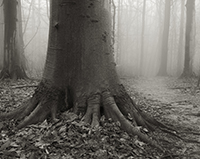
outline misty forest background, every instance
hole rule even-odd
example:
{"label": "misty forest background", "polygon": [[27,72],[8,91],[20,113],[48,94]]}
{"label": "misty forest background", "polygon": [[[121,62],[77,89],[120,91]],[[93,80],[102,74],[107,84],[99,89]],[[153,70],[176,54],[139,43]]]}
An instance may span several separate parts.
{"label": "misty forest background", "polygon": [[[121,76],[136,76],[140,75],[145,76],[153,76],[158,75],[161,64],[167,62],[167,75],[174,76],[179,76],[183,73],[185,54],[185,41],[186,19],[186,0],[173,0],[168,8],[164,0],[111,0],[112,8],[111,7],[112,14],[112,25],[113,37],[112,41],[115,59],[118,71]],[[23,44],[25,59],[25,69],[29,77],[41,78],[44,66],[48,40],[49,14],[49,0],[21,0],[21,14],[22,20],[17,22],[22,24]],[[195,9],[193,13],[192,35],[190,41],[191,48],[189,54],[190,67],[193,75],[200,75],[200,25],[198,20],[200,17],[200,2],[196,0]],[[3,65],[4,39],[4,26],[3,5],[0,8],[0,68],[1,70]],[[168,44],[166,43],[165,51],[162,50],[162,41],[168,39]],[[168,34],[163,33],[168,24],[169,26],[169,30]],[[166,23],[167,19],[169,20],[169,24]]]}

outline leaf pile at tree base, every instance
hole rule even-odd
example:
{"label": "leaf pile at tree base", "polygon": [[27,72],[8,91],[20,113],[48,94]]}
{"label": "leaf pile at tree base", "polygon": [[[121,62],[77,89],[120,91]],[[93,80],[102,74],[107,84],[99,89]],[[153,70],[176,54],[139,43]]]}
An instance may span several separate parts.
{"label": "leaf pile at tree base", "polygon": [[[93,129],[88,125],[80,121],[79,117],[74,114],[69,112],[64,112],[61,116],[60,120],[55,123],[47,122],[46,120],[42,123],[36,125],[32,125],[17,131],[12,130],[16,123],[9,121],[9,123],[4,122],[0,122],[0,154],[1,158],[19,158],[23,159],[28,158],[48,158],[52,159],[57,158],[120,158],[127,158],[168,158],[172,157],[181,158],[185,155],[182,148],[179,147],[186,144],[175,136],[156,130],[153,134],[143,129],[138,127],[143,133],[147,133],[152,138],[156,137],[157,140],[162,147],[167,150],[165,154],[162,153],[140,141],[136,136],[130,136],[122,130],[120,128],[118,123],[114,123],[110,120],[106,121],[102,116],[100,123],[100,127],[96,129]],[[25,81],[21,81],[16,83],[2,83],[0,89],[1,96],[0,99],[5,101],[1,108],[1,112],[9,111],[20,104],[23,99],[28,98],[33,94],[34,87],[23,87],[26,85],[35,85],[35,82]],[[141,98],[141,95],[134,91],[130,93],[139,99]],[[151,100],[144,99],[143,101],[148,103],[149,106],[153,104]],[[152,110],[151,110],[155,115],[158,110]],[[17,85],[24,86],[18,88]],[[161,115],[158,112],[157,115]],[[144,107],[145,103],[142,104]]]}
{"label": "leaf pile at tree base", "polygon": [[74,113],[66,112],[61,115],[61,120],[55,123],[49,123],[45,120],[42,124],[32,125],[12,133],[14,134],[9,135],[11,130],[7,130],[1,131],[0,142],[0,156],[3,156],[3,158],[28,158],[32,156],[36,158],[86,158],[137,158],[149,158],[147,157],[155,158],[159,157],[163,154],[159,154],[156,150],[151,148],[143,142],[139,141],[137,137],[131,137],[126,133],[120,129],[118,123],[114,123],[111,121],[105,121],[104,117],[101,118],[101,126],[99,128],[93,129],[88,125],[80,121],[78,117]]}

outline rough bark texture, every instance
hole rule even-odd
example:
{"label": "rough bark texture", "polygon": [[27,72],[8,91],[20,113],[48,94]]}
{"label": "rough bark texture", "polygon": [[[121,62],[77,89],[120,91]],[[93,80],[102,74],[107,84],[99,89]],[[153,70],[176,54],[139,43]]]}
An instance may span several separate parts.
{"label": "rough bark texture", "polygon": [[3,66],[2,70],[0,74],[0,79],[8,78],[15,79],[21,78],[25,78],[27,77],[24,69],[24,64],[23,47],[22,28],[20,25],[21,21],[21,15],[18,13],[21,13],[19,8],[21,7],[20,5],[20,1],[18,0],[5,0],[7,1],[3,1],[4,17],[4,45],[3,62]]}
{"label": "rough bark texture", "polygon": [[[105,4],[102,0],[78,0],[74,1],[68,0],[51,0],[51,6],[50,31],[47,58],[44,72],[43,79],[36,90],[32,98],[19,108],[13,112],[6,114],[1,114],[0,119],[16,118],[20,116],[20,118],[25,118],[18,126],[17,128],[22,128],[29,124],[36,123],[42,121],[49,116],[51,116],[53,120],[57,121],[57,112],[72,108],[73,112],[80,115],[85,122],[89,123],[94,127],[99,125],[99,120],[102,113],[107,117],[120,122],[121,127],[131,135],[137,135],[144,141],[162,150],[161,147],[151,140],[145,135],[140,132],[135,126],[140,125],[144,126],[152,130],[159,126],[164,127],[160,123],[154,120],[139,109],[129,96],[123,86],[120,82],[116,73],[114,61],[110,46],[111,36],[110,15]],[[133,118],[132,122],[136,124],[133,126],[127,118],[130,114]]]}
{"label": "rough bark texture", "polygon": [[181,76],[181,77],[185,77],[193,75],[192,74],[191,62],[192,50],[192,44],[193,38],[192,34],[194,30],[193,29],[194,21],[195,5],[195,0],[187,0],[186,7],[186,25],[185,42],[185,53],[184,68],[183,72]]}

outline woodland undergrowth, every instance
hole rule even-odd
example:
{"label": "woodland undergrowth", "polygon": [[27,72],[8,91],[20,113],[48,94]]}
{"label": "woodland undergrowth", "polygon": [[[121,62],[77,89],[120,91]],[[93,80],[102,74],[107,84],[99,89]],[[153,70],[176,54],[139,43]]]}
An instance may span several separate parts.
{"label": "woodland undergrowth", "polygon": [[[185,143],[180,139],[175,136],[162,132],[158,130],[152,133],[148,132],[145,128],[138,127],[138,129],[152,138],[158,141],[159,143],[166,151],[161,153],[154,148],[142,142],[135,136],[130,136],[119,127],[119,123],[114,123],[110,120],[106,120],[104,116],[100,120],[101,127],[91,129],[91,126],[82,122],[79,117],[69,111],[60,114],[59,122],[53,123],[47,120],[41,123],[35,125],[31,125],[19,130],[15,131],[13,129],[17,123],[13,120],[5,122],[0,122],[0,158],[7,159],[18,158],[22,159],[31,158],[50,158],[48,159],[67,158],[71,159],[76,158],[86,158],[84,159],[93,158],[122,158],[126,159],[139,158],[164,158],[183,158],[185,155],[182,148]],[[34,92],[35,87],[38,83],[38,81],[28,81],[20,80],[16,82],[7,80],[0,82],[0,112],[8,112],[19,106],[22,102],[31,97]],[[150,112],[155,115],[156,118],[162,119],[162,113],[159,117],[158,111],[145,106],[153,104],[152,101],[142,97],[139,93],[132,89],[133,90],[128,89],[130,95],[138,101],[136,102],[141,102],[145,111]],[[160,109],[163,103],[160,103]]]}

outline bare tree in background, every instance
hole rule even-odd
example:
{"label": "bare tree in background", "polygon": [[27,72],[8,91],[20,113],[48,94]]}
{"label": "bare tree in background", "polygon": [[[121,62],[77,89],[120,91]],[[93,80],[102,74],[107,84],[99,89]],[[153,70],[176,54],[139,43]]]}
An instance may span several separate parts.
{"label": "bare tree in background", "polygon": [[164,21],[164,26],[162,38],[161,51],[161,61],[160,68],[158,74],[160,76],[166,76],[167,74],[167,66],[168,50],[168,39],[169,35],[170,21],[170,16],[171,4],[171,0],[165,0],[165,4]]}
{"label": "bare tree in background", "polygon": [[[4,43],[3,45],[4,30],[3,32],[4,28],[3,11],[3,8],[4,7],[0,6],[0,36],[2,40],[0,40],[0,71],[2,69],[3,65],[3,47]],[[2,1],[4,0],[0,0],[0,4],[2,4]]]}
{"label": "bare tree in background", "polygon": [[141,73],[143,71],[143,67],[144,53],[144,38],[145,26],[145,22],[146,8],[146,0],[143,0],[143,5],[142,20],[142,25],[141,40],[141,54],[140,67]]}
{"label": "bare tree in background", "polygon": [[184,21],[185,23],[184,17],[185,19],[185,0],[181,0],[181,13],[180,22],[179,39],[178,54],[178,61],[177,66],[178,64],[177,69],[177,71],[180,72],[182,67],[182,63],[184,52],[184,23],[185,25]]}
{"label": "bare tree in background", "polygon": [[192,70],[191,58],[193,53],[194,49],[192,45],[192,44],[194,41],[194,37],[193,35],[194,31],[193,27],[194,25],[195,5],[195,0],[187,0],[186,5],[186,25],[185,42],[185,53],[184,68],[183,72],[181,76],[181,77],[185,77],[193,75]]}
{"label": "bare tree in background", "polygon": [[22,30],[21,9],[21,4],[20,0],[4,0],[3,2],[4,16],[4,45],[3,62],[3,66],[2,70],[0,74],[0,79],[10,78],[13,79],[25,78],[27,77],[25,71],[25,61],[23,44]]}

